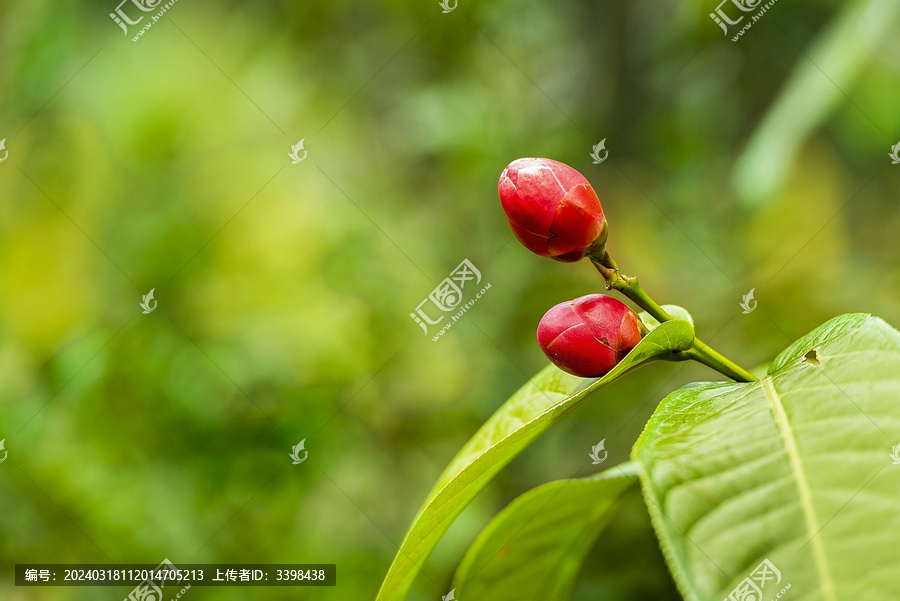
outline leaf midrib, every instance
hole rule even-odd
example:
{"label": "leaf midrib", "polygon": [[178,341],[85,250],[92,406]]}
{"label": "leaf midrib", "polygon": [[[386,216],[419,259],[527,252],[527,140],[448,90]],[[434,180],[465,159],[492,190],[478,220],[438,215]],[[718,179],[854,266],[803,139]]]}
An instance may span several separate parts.
{"label": "leaf midrib", "polygon": [[771,376],[762,379],[763,389],[773,408],[777,424],[783,439],[799,494],[801,507],[809,536],[816,568],[825,598],[830,601],[836,601],[835,590],[829,565],[822,541],[818,536],[820,529],[819,523],[813,502],[811,488],[809,484],[797,444],[795,435],[780,397],[774,386],[774,380]]}

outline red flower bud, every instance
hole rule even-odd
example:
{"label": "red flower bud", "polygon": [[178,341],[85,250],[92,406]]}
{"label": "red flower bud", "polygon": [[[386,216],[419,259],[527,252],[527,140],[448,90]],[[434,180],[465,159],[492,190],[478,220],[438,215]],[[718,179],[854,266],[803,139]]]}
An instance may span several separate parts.
{"label": "red flower bud", "polygon": [[541,320],[537,330],[537,339],[543,351],[553,363],[566,372],[580,377],[597,377],[607,374],[641,339],[641,330],[637,315],[618,299],[602,294],[592,294],[559,304],[551,308]]}
{"label": "red flower bud", "polygon": [[536,158],[521,158],[510,163],[501,175],[498,188],[502,204],[516,237],[530,250],[538,255],[568,262],[581,260],[601,234],[605,221],[600,201],[587,179],[574,169],[555,160]]}

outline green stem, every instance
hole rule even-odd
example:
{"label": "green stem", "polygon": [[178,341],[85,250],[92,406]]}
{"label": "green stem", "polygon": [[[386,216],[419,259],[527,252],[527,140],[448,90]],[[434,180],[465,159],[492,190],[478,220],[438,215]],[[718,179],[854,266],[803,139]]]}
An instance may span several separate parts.
{"label": "green stem", "polygon": [[706,365],[736,381],[743,382],[757,381],[757,378],[752,374],[726,357],[714,350],[701,340],[695,337],[692,348],[684,352],[688,357]]}
{"label": "green stem", "polygon": [[[615,262],[601,246],[597,253],[590,256],[592,262],[606,281],[606,289],[616,289],[634,302],[659,322],[669,321],[674,319],[642,289],[636,277],[630,277],[620,274]],[[758,380],[751,373],[715,350],[695,336],[692,348],[683,352],[683,359],[692,359],[704,364],[736,381],[748,382]]]}

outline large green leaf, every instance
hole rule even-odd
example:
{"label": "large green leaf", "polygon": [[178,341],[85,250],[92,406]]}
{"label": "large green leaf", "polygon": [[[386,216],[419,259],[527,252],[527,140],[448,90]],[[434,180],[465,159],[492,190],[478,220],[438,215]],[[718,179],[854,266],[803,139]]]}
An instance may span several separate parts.
{"label": "large green leaf", "polygon": [[834,318],[782,352],[762,380],[750,383],[703,383],[679,389],[663,400],[635,447],[645,497],[666,557],[684,596],[691,601],[722,601],[767,559],[781,577],[765,583],[761,600],[773,599],[789,584],[789,598],[798,601],[880,601],[900,599],[900,467],[891,465],[892,445],[900,441],[900,333],[878,318],[857,314]]}
{"label": "large green leaf", "polygon": [[656,327],[611,371],[600,379],[584,379],[569,375],[551,365],[540,372],[518,391],[485,423],[456,456],[433,487],[404,540],[378,594],[377,601],[398,601],[404,599],[423,563],[456,518],[492,477],[543,433],[569,413],[592,392],[645,362],[666,357],[677,351],[686,350],[692,346],[694,333],[692,325],[686,320],[673,320]]}
{"label": "large green leaf", "polygon": [[563,601],[569,598],[584,557],[614,514],[620,495],[637,481],[636,465],[627,463],[585,478],[554,481],[535,488],[517,498],[490,522],[466,554],[454,578],[456,596],[462,599],[489,599],[493,601]]}

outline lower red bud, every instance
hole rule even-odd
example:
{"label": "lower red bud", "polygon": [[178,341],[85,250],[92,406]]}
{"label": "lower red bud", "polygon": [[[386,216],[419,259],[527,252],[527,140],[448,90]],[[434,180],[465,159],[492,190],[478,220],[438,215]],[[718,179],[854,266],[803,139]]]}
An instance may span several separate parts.
{"label": "lower red bud", "polygon": [[559,304],[551,308],[542,318],[537,330],[537,339],[542,349],[549,359],[562,370],[574,375],[584,377],[600,377],[609,372],[641,339],[641,328],[636,314],[618,299],[602,294],[592,294]]}

